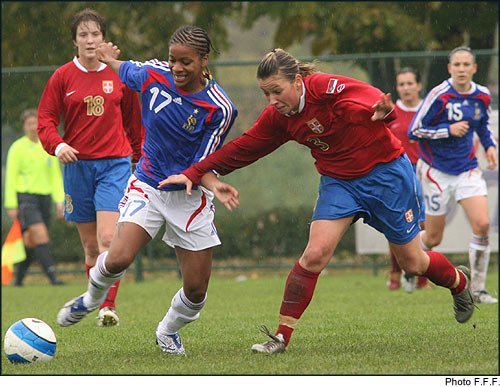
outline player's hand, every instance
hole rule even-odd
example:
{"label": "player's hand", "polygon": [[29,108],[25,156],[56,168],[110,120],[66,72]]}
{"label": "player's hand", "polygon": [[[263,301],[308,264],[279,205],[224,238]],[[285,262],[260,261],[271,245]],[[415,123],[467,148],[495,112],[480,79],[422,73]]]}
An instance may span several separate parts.
{"label": "player's hand", "polygon": [[239,205],[239,193],[234,187],[229,184],[219,181],[213,185],[212,190],[214,194],[221,203],[231,212],[233,208],[237,208]]}
{"label": "player's hand", "polygon": [[176,175],[172,175],[168,177],[168,178],[161,181],[159,183],[157,188],[160,189],[168,185],[173,184],[182,184],[186,185],[186,194],[190,196],[191,196],[192,192],[192,187],[193,183],[192,182],[188,177],[183,174],[178,174]]}
{"label": "player's hand", "polygon": [[64,219],[64,203],[56,203],[56,215],[57,219],[61,219],[60,220]]}
{"label": "player's hand", "polygon": [[57,157],[60,161],[60,162],[64,164],[74,162],[78,160],[77,154],[79,154],[79,151],[78,151],[74,148],[68,145],[65,145],[60,149],[58,154]]}
{"label": "player's hand", "polygon": [[450,125],[450,134],[453,136],[458,137],[462,137],[467,133],[469,128],[469,124],[468,121],[462,121]]}
{"label": "player's hand", "polygon": [[8,217],[13,221],[18,218],[18,209],[16,208],[11,208],[6,210],[7,212]]}
{"label": "player's hand", "polygon": [[108,63],[110,60],[117,59],[121,53],[118,47],[111,42],[102,42],[104,43],[100,43],[96,50],[96,55],[98,60],[104,63]]}
{"label": "player's hand", "polygon": [[492,170],[493,170],[496,168],[497,164],[497,156],[496,149],[494,146],[490,146],[487,150],[486,152],[486,156],[488,163],[487,169]]}
{"label": "player's hand", "polygon": [[381,94],[379,100],[371,107],[374,109],[374,113],[371,118],[372,121],[382,120],[389,114],[394,110],[394,105],[391,99],[391,93]]}

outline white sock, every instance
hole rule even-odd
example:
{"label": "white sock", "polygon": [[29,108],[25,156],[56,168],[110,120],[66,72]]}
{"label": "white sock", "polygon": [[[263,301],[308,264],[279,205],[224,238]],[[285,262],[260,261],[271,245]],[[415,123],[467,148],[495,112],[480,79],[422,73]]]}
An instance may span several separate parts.
{"label": "white sock", "polygon": [[107,251],[100,254],[97,259],[95,266],[90,269],[89,273],[88,290],[84,295],[83,302],[87,308],[96,308],[104,302],[109,289],[115,282],[123,277],[126,271],[126,270],[116,274],[110,272],[106,269],[105,262],[108,253]]}
{"label": "white sock", "polygon": [[201,309],[205,306],[207,295],[206,294],[203,301],[197,304],[192,302],[186,297],[182,287],[174,296],[171,303],[171,306],[162,321],[158,325],[157,332],[164,334],[174,334],[181,328],[199,318]]}
{"label": "white sock", "polygon": [[469,247],[469,260],[471,271],[471,290],[474,292],[484,290],[490,257],[489,236],[481,237],[473,234]]}

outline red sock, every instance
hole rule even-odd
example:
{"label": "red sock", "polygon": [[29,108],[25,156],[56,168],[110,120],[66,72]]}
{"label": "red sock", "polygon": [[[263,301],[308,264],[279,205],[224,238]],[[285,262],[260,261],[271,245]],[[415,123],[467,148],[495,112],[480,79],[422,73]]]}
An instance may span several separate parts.
{"label": "red sock", "polygon": [[87,276],[88,279],[89,277],[89,273],[90,269],[94,266],[93,265],[89,265],[85,263],[85,267]]}
{"label": "red sock", "polygon": [[[466,287],[466,279],[463,273],[455,268],[447,258],[441,253],[434,251],[426,251],[430,259],[429,266],[425,274],[424,275],[431,281],[437,285],[450,289],[452,294],[458,294]],[[457,272],[459,276],[459,278],[457,282]]]}
{"label": "red sock", "polygon": [[422,276],[418,276],[417,281],[417,285],[416,283],[417,288],[421,288],[427,286],[428,281],[427,277]]}
{"label": "red sock", "polygon": [[391,272],[400,273],[402,271],[399,265],[393,252],[391,250],[390,254],[391,268]]}
{"label": "red sock", "polygon": [[120,280],[118,280],[109,288],[106,299],[105,300],[98,309],[101,309],[105,307],[115,308],[115,301],[117,294],[120,282]]}
{"label": "red sock", "polygon": [[282,333],[285,341],[285,345],[288,345],[295,326],[297,322],[309,304],[312,298],[318,277],[320,273],[311,272],[301,267],[298,261],[297,261],[288,276],[285,286],[284,295],[280,310],[280,314],[279,325],[276,334]]}

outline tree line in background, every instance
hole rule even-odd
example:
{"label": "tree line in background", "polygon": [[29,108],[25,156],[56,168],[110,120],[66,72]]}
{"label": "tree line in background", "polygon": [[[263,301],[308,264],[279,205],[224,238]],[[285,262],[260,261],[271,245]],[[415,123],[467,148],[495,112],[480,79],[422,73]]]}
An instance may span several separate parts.
{"label": "tree line in background", "polygon": [[[449,50],[460,45],[468,45],[475,49],[492,49],[495,45],[495,38],[498,33],[498,2],[272,2],[208,2],[193,1],[189,2],[2,2],[2,68],[63,65],[76,53],[70,41],[70,26],[72,15],[86,7],[91,7],[101,13],[108,21],[108,38],[126,49],[128,57],[135,58],[165,57],[169,38],[175,29],[184,24],[196,24],[207,29],[218,51],[213,53],[212,58],[216,59],[230,48],[231,25],[230,20],[245,30],[251,29],[262,17],[270,18],[276,25],[273,40],[275,45],[286,49],[295,44],[307,44],[312,56],[366,53]],[[49,74],[41,73],[28,79],[11,78],[15,85],[9,82],[8,76],[3,76],[2,99],[9,109],[2,108],[2,123],[16,123],[22,109],[36,105]],[[365,61],[358,64],[370,73],[371,83],[385,90],[393,83],[395,71],[400,63],[390,58],[377,61],[376,65]],[[442,80],[443,67],[447,61],[426,62],[425,72],[430,84],[436,84]],[[479,65],[478,83],[487,83],[490,63],[487,57]],[[18,98],[15,84],[22,88],[31,87],[33,92],[30,98]],[[238,42],[244,52],[245,42]]]}

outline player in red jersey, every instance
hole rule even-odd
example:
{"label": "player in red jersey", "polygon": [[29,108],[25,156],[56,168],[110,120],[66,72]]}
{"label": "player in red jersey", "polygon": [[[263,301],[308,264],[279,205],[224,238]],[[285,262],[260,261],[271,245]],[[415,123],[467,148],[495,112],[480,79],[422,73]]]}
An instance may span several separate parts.
{"label": "player in red jersey", "polygon": [[[64,164],[63,173],[65,196],[65,220],[75,222],[83,245],[87,273],[93,267],[100,252],[108,250],[119,214],[118,205],[131,173],[131,162],[137,162],[141,153],[142,132],[139,100],[137,94],[126,87],[112,69],[97,60],[96,47],[105,40],[106,24],[102,17],[93,10],[85,9],[74,16],[71,27],[73,43],[77,49],[77,56],[71,61],[57,69],[48,81],[40,101],[38,111],[38,134],[44,148],[48,153],[56,156]],[[98,321],[98,326],[109,326],[118,325],[119,319],[115,309],[115,300],[119,282],[109,291],[106,301],[101,305]],[[62,138],[58,131],[62,115],[64,123],[64,133]]]}
{"label": "player in red jersey", "polygon": [[474,306],[470,289],[469,268],[462,266],[455,268],[443,254],[433,251],[426,252],[421,248],[419,234],[420,203],[416,186],[416,176],[400,142],[385,125],[396,116],[390,96],[363,82],[339,75],[317,73],[313,65],[300,62],[282,49],[274,49],[264,57],[257,70],[258,83],[269,103],[249,130],[200,162],[187,169],[181,175],[173,175],[159,183],[159,187],[170,184],[186,184],[187,194],[191,192],[191,184],[202,182],[224,203],[233,206],[238,204],[237,191],[228,184],[208,179],[208,175],[216,176],[210,171],[226,174],[249,164],[270,153],[289,140],[294,140],[310,148],[317,169],[321,176],[319,192],[310,228],[309,241],[302,255],[289,274],[285,285],[284,296],[281,306],[278,327],[274,335],[262,327],[271,340],[251,346],[254,352],[277,353],[284,351],[299,320],[312,298],[319,274],[328,264],[340,239],[353,222],[360,218],[385,235],[403,270],[414,275],[424,275],[437,285],[449,288],[453,296],[455,319],[462,324],[472,317]]}
{"label": "player in red jersey", "polygon": [[[418,142],[412,141],[408,138],[408,129],[415,114],[420,106],[422,100],[419,95],[422,89],[422,85],[420,79],[420,75],[416,69],[410,67],[406,67],[399,70],[396,75],[396,88],[399,98],[395,103],[396,119],[388,123],[388,126],[401,142],[413,167],[416,172],[416,164],[418,160]],[[393,252],[390,252],[391,269],[389,275],[388,288],[391,290],[399,289],[403,281],[403,288],[408,292],[412,292],[415,288],[425,288],[430,286],[426,277],[420,276],[417,278],[406,273],[402,275],[402,271]],[[425,218],[423,210],[420,225],[423,229]],[[421,191],[420,183],[418,182],[420,190]]]}

